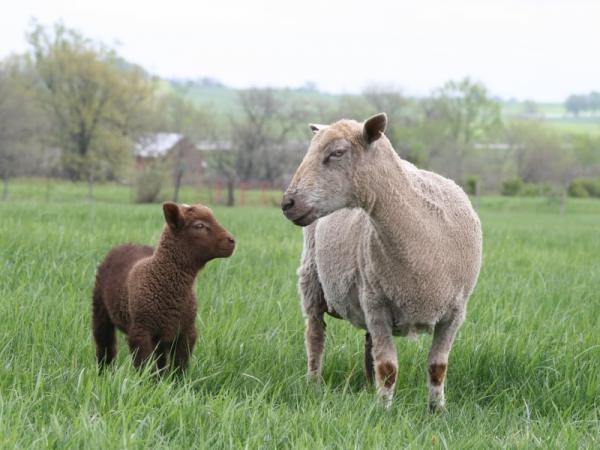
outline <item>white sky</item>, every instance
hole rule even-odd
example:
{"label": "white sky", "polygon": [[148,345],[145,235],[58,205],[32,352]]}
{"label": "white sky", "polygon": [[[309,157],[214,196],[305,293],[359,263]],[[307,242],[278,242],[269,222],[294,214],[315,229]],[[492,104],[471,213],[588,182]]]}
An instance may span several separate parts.
{"label": "white sky", "polygon": [[569,94],[600,90],[600,0],[403,0],[379,2],[364,0],[307,0],[292,2],[281,0],[214,1],[154,0],[5,0],[0,12],[0,57],[27,49],[24,35],[32,17],[47,25],[59,20],[93,38],[118,47],[124,57],[161,76],[188,78],[212,76],[234,87],[261,86],[298,86],[307,81],[315,81],[320,89],[335,92],[355,92],[372,82],[395,85],[409,95],[424,95],[448,79],[470,76],[485,83],[494,95],[544,101],[561,101]]}

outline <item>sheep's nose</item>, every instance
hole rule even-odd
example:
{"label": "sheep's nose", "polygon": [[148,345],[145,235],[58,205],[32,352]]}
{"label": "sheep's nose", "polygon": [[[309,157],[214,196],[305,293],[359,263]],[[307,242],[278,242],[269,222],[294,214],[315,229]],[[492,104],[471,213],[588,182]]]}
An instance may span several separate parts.
{"label": "sheep's nose", "polygon": [[235,239],[232,237],[228,237],[227,239],[230,244],[235,244]]}
{"label": "sheep's nose", "polygon": [[290,209],[294,206],[295,203],[293,199],[294,198],[284,197],[281,204],[281,207],[283,211],[286,211]]}

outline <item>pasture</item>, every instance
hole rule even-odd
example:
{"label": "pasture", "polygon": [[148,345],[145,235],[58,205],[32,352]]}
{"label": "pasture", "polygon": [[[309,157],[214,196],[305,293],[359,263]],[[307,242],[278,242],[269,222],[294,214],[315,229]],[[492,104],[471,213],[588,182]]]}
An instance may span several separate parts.
{"label": "pasture", "polygon": [[[76,188],[65,184],[55,187],[50,202],[17,183],[11,200],[0,203],[0,444],[4,448],[403,448],[599,448],[600,440],[600,201],[569,199],[565,215],[558,215],[558,205],[542,199],[483,198],[480,213],[484,228],[484,264],[466,319],[451,353],[447,385],[448,412],[432,416],[426,411],[426,358],[431,338],[426,336],[412,342],[398,337],[399,375],[392,411],[383,411],[371,389],[366,389],[362,369],[364,333],[330,317],[324,364],[324,383],[319,387],[306,385],[303,331],[295,274],[302,246],[301,230],[285,220],[278,208],[215,208],[216,218],[236,236],[238,247],[233,258],[213,261],[200,275],[197,286],[199,338],[185,379],[155,381],[149,373],[135,373],[123,336],[119,335],[120,349],[114,371],[98,376],[90,328],[90,298],[96,266],[111,246],[129,241],[155,245],[163,223],[160,205],[130,205],[127,190],[113,186],[98,186],[96,203],[82,202]],[[194,192],[186,192],[182,201],[193,202]]]}

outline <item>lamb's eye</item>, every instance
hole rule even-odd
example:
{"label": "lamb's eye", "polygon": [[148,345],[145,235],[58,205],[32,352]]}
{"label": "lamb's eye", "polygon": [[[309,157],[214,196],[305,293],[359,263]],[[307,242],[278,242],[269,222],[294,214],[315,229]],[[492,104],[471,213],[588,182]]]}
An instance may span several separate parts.
{"label": "lamb's eye", "polygon": [[205,225],[202,223],[198,222],[193,225],[193,228],[197,229],[201,229],[205,228]]}
{"label": "lamb's eye", "polygon": [[344,155],[345,151],[346,150],[335,150],[328,155],[325,160],[325,163],[331,160],[335,160],[339,159]]}

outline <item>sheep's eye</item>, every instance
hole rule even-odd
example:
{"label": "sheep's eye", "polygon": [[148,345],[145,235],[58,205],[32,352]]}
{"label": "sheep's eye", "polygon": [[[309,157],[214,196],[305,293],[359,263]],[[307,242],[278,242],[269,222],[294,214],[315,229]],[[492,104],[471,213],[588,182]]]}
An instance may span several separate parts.
{"label": "sheep's eye", "polygon": [[339,159],[344,155],[345,151],[346,150],[336,150],[332,152],[326,157],[325,162],[326,163],[331,160],[335,160]]}
{"label": "sheep's eye", "polygon": [[197,222],[198,223],[194,223],[193,228],[197,229],[201,229],[205,228],[205,225],[203,223]]}

